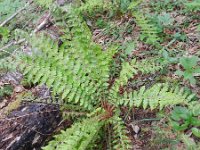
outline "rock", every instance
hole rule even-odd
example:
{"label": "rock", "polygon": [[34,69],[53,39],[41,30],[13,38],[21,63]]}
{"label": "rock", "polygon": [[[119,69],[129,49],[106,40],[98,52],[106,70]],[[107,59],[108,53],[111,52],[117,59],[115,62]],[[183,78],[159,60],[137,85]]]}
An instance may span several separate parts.
{"label": "rock", "polygon": [[130,124],[130,125],[135,133],[136,134],[138,134],[140,131],[140,127],[137,125]]}
{"label": "rock", "polygon": [[133,125],[133,131],[137,134],[138,134],[140,130],[139,126],[135,125],[134,127]]}
{"label": "rock", "polygon": [[24,91],[25,90],[23,86],[21,85],[17,85],[16,87],[15,85],[14,92],[16,93],[20,93]]}
{"label": "rock", "polygon": [[69,3],[72,3],[73,0],[57,0],[57,4],[60,6],[62,6]]}
{"label": "rock", "polygon": [[1,77],[0,82],[0,86],[3,86],[5,84],[9,84],[7,83],[14,85],[19,85],[22,79],[23,75],[21,73],[17,72],[9,72],[5,74]]}

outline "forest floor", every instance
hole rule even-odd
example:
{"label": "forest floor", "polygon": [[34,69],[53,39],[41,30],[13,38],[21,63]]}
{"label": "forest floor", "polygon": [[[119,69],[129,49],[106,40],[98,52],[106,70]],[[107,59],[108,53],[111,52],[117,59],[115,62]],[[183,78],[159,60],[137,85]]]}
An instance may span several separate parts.
{"label": "forest floor", "polygon": [[[140,60],[146,59],[158,56],[160,60],[165,59],[171,61],[167,68],[154,74],[143,75],[142,73],[135,76],[130,80],[127,87],[120,90],[124,91],[135,90],[145,85],[149,87],[157,82],[166,82],[180,85],[189,92],[196,94],[196,99],[200,99],[200,90],[199,73],[194,76],[195,80],[195,84],[191,83],[190,77],[186,78],[179,76],[175,73],[178,70],[185,71],[184,64],[181,64],[180,59],[186,56],[192,59],[195,56],[200,57],[200,9],[189,5],[185,5],[182,0],[165,0],[161,1],[155,0],[149,0],[144,2],[143,6],[143,10],[149,21],[158,31],[158,36],[160,39],[160,45],[163,51],[161,55],[158,47],[145,42],[141,37],[141,28],[135,21],[135,16],[128,11],[124,10],[114,16],[110,17],[106,12],[97,14],[89,15],[86,14],[85,19],[93,35],[93,41],[102,46],[105,51],[109,46],[114,44],[118,45],[118,51],[113,58],[115,63],[112,67],[112,75],[109,82],[112,84],[119,72],[121,61],[135,57]],[[56,23],[49,10],[42,7],[31,1],[9,0],[0,0],[0,24],[0,59],[3,59],[11,55],[15,55],[17,51],[23,51],[27,52],[31,49],[24,40],[18,37],[18,33],[22,34],[24,31],[30,34],[42,32],[56,41],[61,42],[59,38],[62,33]],[[172,126],[168,125],[169,116],[174,108],[168,107],[161,111],[146,109],[135,108],[131,110],[127,108],[122,108],[122,116],[128,129],[128,134],[132,141],[135,149],[148,150],[171,149],[186,149],[185,142],[181,139],[180,134],[183,133],[189,135],[191,141],[198,143],[200,142],[199,138],[193,136],[190,127],[183,131],[175,132]],[[21,81],[23,77],[21,74],[2,71],[0,69],[0,119],[6,118],[6,116],[20,105],[17,100],[24,91],[32,93],[41,99],[45,99],[52,96],[49,91],[45,86],[30,85],[32,86],[25,86]],[[18,10],[21,10],[10,20],[6,20]],[[61,5],[62,1],[57,0],[57,3]],[[60,124],[57,129],[64,128]],[[198,6],[200,2],[197,0]],[[62,124],[70,124],[65,122]],[[28,1],[30,4],[26,5]],[[5,20],[8,21],[3,24]]]}

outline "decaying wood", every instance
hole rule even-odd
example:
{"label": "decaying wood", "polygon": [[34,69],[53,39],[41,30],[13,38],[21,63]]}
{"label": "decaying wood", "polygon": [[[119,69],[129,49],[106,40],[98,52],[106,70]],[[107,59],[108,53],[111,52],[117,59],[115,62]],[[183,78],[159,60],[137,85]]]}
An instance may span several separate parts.
{"label": "decaying wood", "polygon": [[[39,103],[31,101],[31,102],[22,103],[17,109],[9,111],[9,116],[3,115],[5,109],[3,109],[8,107],[7,103],[12,104],[12,99],[17,99],[11,97],[8,101],[1,101],[2,106],[0,106],[2,113],[0,110],[0,150],[39,150],[43,144],[46,139],[51,137],[51,135],[61,122],[61,115],[59,105],[55,104]],[[16,72],[8,72],[1,77],[0,82],[0,87],[8,84],[14,86],[14,92],[21,92],[21,81],[23,77],[22,73]],[[51,99],[50,92],[48,88],[44,85],[40,86],[37,86],[29,90],[39,99]],[[42,103],[46,101],[41,100]]]}
{"label": "decaying wood", "polygon": [[2,75],[0,79],[0,86],[2,86],[7,84],[14,85],[12,86],[16,85],[20,85],[20,83],[23,77],[23,74],[19,72],[15,71],[17,72],[8,72]]}
{"label": "decaying wood", "polygon": [[50,136],[60,122],[61,120],[61,114],[59,110],[59,106],[57,105],[47,104],[35,103],[31,103],[25,105],[25,104],[21,106],[16,110],[11,113],[7,117],[0,120],[0,150],[37,150],[41,149],[41,147],[46,139]]}

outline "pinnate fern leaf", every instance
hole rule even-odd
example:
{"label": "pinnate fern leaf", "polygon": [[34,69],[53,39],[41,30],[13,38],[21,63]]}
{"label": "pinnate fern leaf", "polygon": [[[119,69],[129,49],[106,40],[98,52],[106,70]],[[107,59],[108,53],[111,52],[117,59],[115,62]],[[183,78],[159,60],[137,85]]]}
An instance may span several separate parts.
{"label": "pinnate fern leaf", "polygon": [[103,122],[98,122],[100,121],[96,118],[88,118],[90,119],[85,119],[81,122],[80,122],[73,124],[71,128],[69,128],[65,131],[61,131],[61,133],[55,136],[55,139],[49,142],[47,146],[43,147],[43,150],[87,150],[87,147],[94,142],[97,135],[103,124]]}
{"label": "pinnate fern leaf", "polygon": [[158,44],[160,37],[159,39],[158,33],[159,33],[157,28],[152,24],[150,22],[141,12],[137,11],[133,12],[133,14],[134,18],[135,16],[136,22],[141,29],[141,34],[140,36],[141,40],[145,41],[147,44],[158,45],[159,43]]}
{"label": "pinnate fern leaf", "polygon": [[123,121],[120,117],[116,116],[113,116],[112,121],[110,122],[112,122],[114,135],[113,140],[114,138],[113,143],[113,149],[118,150],[128,150],[132,149],[132,145],[130,140],[128,136],[127,135],[127,131]]}
{"label": "pinnate fern leaf", "polygon": [[[34,36],[27,40],[32,44],[32,55],[26,55],[22,57],[23,64],[21,68],[24,75],[29,79],[27,80],[34,83],[45,84],[52,89],[54,95],[59,95],[61,99],[67,102],[74,104],[78,104],[83,107],[90,109],[95,105],[101,100],[102,93],[106,91],[107,87],[107,84],[104,84],[108,81],[109,75],[109,65],[115,50],[105,51],[107,52],[102,51],[101,47],[96,44],[92,42],[92,36],[90,31],[86,24],[82,18],[77,11],[74,11],[65,15],[66,19],[63,26],[67,29],[63,31],[64,35],[62,37],[63,40],[65,40],[62,46],[58,47],[56,43],[46,36],[42,35]],[[71,34],[70,38],[68,35]]]}
{"label": "pinnate fern leaf", "polygon": [[129,63],[130,62],[123,62],[122,66],[122,70],[121,70],[119,78],[115,80],[115,82],[110,91],[109,98],[110,99],[117,99],[120,86],[125,86],[127,84],[128,80],[132,78],[135,75],[141,72],[143,74],[155,73],[155,72],[160,70],[163,69],[163,65],[156,62],[155,63],[155,59],[145,59],[141,61],[136,61],[138,60],[134,59]]}
{"label": "pinnate fern leaf", "polygon": [[135,91],[130,93],[125,92],[125,93],[120,99],[119,97],[118,103],[119,105],[123,105],[131,107],[133,106],[138,107],[142,106],[145,109],[149,107],[150,107],[151,110],[155,109],[159,106],[160,110],[164,108],[163,107],[172,105],[181,104],[188,104],[194,96],[193,94],[191,95],[185,93],[183,89],[179,89],[178,87],[172,87],[167,84],[163,84],[157,83],[159,84],[156,84],[150,88],[149,89],[145,89],[145,86],[141,87],[139,91]]}

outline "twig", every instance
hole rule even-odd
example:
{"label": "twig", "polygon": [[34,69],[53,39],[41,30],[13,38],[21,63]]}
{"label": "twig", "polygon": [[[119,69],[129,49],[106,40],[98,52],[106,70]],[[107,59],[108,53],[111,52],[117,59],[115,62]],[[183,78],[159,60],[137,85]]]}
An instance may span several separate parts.
{"label": "twig", "polygon": [[49,19],[50,19],[51,14],[49,13],[45,18],[36,28],[33,32],[35,33],[39,31],[45,27],[50,21]]}
{"label": "twig", "polygon": [[0,52],[3,51],[5,52],[5,49],[7,49],[12,46],[15,45],[17,45],[22,43],[26,40],[24,39],[20,39],[19,41],[15,41],[11,42],[5,46],[1,48],[0,47]]}
{"label": "twig", "polygon": [[150,121],[160,121],[160,119],[158,118],[147,118],[139,120],[135,121],[137,122],[141,122]]}
{"label": "twig", "polygon": [[32,4],[30,3],[32,2],[28,3],[23,7],[16,12],[11,16],[4,21],[0,24],[0,27],[3,27],[5,25],[16,16],[28,6],[30,5],[28,4]]}
{"label": "twig", "polygon": [[11,53],[3,49],[1,51],[11,55]]}

